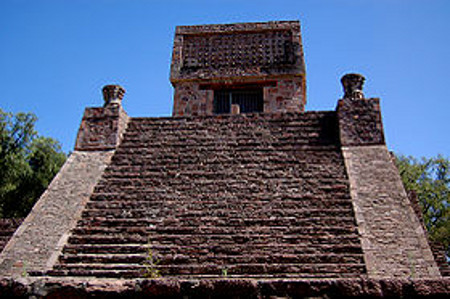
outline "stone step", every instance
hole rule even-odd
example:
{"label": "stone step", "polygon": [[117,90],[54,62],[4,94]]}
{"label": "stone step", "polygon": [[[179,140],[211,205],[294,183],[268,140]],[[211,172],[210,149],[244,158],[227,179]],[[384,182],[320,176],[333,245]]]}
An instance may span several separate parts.
{"label": "stone step", "polygon": [[126,270],[108,269],[104,270],[90,269],[77,269],[63,270],[55,269],[47,272],[46,275],[50,276],[63,277],[80,277],[111,278],[122,279],[141,278],[145,277],[145,270]]}
{"label": "stone step", "polygon": [[138,243],[132,244],[131,242],[127,244],[67,244],[63,249],[63,254],[117,254],[142,254],[147,252],[147,244]]}
{"label": "stone step", "polygon": [[221,143],[220,146],[216,144],[205,144],[201,147],[192,145],[190,146],[179,140],[168,141],[163,143],[156,143],[142,144],[135,140],[123,140],[121,151],[118,151],[118,155],[126,155],[134,152],[134,149],[145,147],[151,145],[153,150],[161,150],[157,153],[165,153],[170,156],[179,150],[182,153],[186,153],[193,155],[193,151],[199,153],[222,151],[226,150],[230,151],[234,151],[239,154],[244,154],[247,152],[253,152],[258,154],[269,153],[273,155],[294,150],[305,150],[326,151],[338,148],[334,145],[328,145],[331,143],[327,141],[310,140],[312,139],[307,136],[298,136],[300,139],[292,140],[289,139],[285,140],[279,139],[264,143],[248,140],[236,140],[236,144],[229,143],[225,144]]}
{"label": "stone step", "polygon": [[221,275],[224,269],[226,269],[228,275],[239,274],[272,274],[270,275],[288,273],[309,273],[313,274],[320,273],[356,273],[360,274],[365,273],[365,268],[364,264],[295,264],[260,264],[257,263],[253,264],[225,265],[200,265],[196,264],[190,265],[174,266],[158,265],[156,268],[161,271],[162,275],[167,275],[190,274],[194,275],[203,274],[216,274]]}
{"label": "stone step", "polygon": [[[216,226],[221,227],[239,226],[244,227],[262,226],[269,227],[284,227],[288,226],[297,227],[307,226],[308,227],[313,226],[319,229],[325,227],[343,227],[354,226],[356,225],[354,217],[325,217],[310,217],[302,219],[296,217],[284,218],[279,217],[267,218],[250,218],[238,219],[234,222],[230,221],[217,221]],[[84,218],[79,221],[78,222],[77,226],[82,227],[110,227],[122,226],[139,227],[147,227],[151,228],[164,223],[164,225],[175,225],[180,222],[173,218],[169,218],[170,214],[166,214],[167,218],[160,217],[156,218],[122,218],[118,219],[103,217]],[[190,226],[196,225],[197,226],[206,225],[201,219],[194,219],[186,224]]]}
{"label": "stone step", "polygon": [[[349,207],[345,209],[303,209],[299,208],[295,209],[275,209],[270,207],[266,210],[262,209],[247,209],[241,208],[238,210],[231,210],[229,206],[227,210],[218,210],[210,211],[206,205],[202,209],[179,211],[173,211],[175,217],[181,221],[182,218],[211,218],[215,217],[238,218],[258,218],[289,217],[305,218],[326,216],[333,217],[349,217],[353,216],[353,210]],[[90,209],[82,211],[82,217],[90,218],[97,217],[114,217],[115,219],[126,218],[141,218],[150,217],[154,215],[160,215],[165,213],[156,208],[128,209],[111,209],[100,209],[96,210]]]}
{"label": "stone step", "polygon": [[150,227],[161,223],[163,219],[147,218],[136,218],[120,219],[116,219],[104,217],[94,217],[92,218],[83,218],[77,222],[77,227],[93,227],[118,226],[141,227]]}
{"label": "stone step", "polygon": [[[172,194],[167,194],[167,190],[155,187],[149,188],[145,191],[139,190],[129,194],[125,193],[103,191],[99,192],[97,187],[96,193],[93,193],[88,204],[97,204],[122,203],[125,205],[132,205],[142,203],[146,203],[150,205],[159,205],[164,204],[164,206],[175,204],[219,204],[222,202],[211,198],[209,194],[199,194],[194,198],[186,194],[178,193],[176,197]],[[338,192],[334,194],[332,198],[327,198],[322,194],[306,192],[304,194],[292,193],[281,194],[277,193],[269,195],[263,192],[254,194],[241,194],[239,200],[244,204],[248,202],[257,205],[270,203],[285,202],[288,204],[296,202],[310,202],[312,206],[316,203],[327,203],[332,206],[334,202],[341,203],[341,202],[351,203],[348,192]],[[221,197],[223,201],[236,200],[236,196],[229,193],[223,193]],[[106,185],[98,185],[104,188]],[[158,201],[163,199],[163,203]]]}
{"label": "stone step", "polygon": [[[364,264],[354,264],[350,265],[344,264],[263,264],[255,263],[253,264],[225,265],[197,264],[176,266],[160,265],[153,267],[161,272],[162,277],[168,276],[189,275],[195,276],[198,275],[212,275],[223,276],[225,270],[227,275],[256,275],[261,274],[265,275],[296,274],[300,277],[304,274],[316,275],[319,274],[332,275],[341,274],[360,275],[366,272]],[[54,271],[50,271],[49,275],[58,275],[58,273],[63,273],[70,276],[86,276],[109,277],[144,277],[149,270],[145,265],[111,264],[83,264],[61,265],[59,264],[55,266]],[[120,276],[115,275],[120,274]]]}
{"label": "stone step", "polygon": [[[299,208],[305,208],[318,209],[334,207],[333,208],[353,209],[352,203],[349,199],[314,200],[299,197],[295,199],[275,199],[268,201],[241,199],[239,201],[243,209],[250,208],[263,208],[268,206],[272,208],[286,208],[290,209]],[[101,201],[91,201],[87,203],[85,210],[128,209],[145,209],[161,207],[161,202],[149,199],[150,200],[124,200],[120,201],[116,200],[107,200],[105,199]],[[190,198],[183,197],[182,199],[178,200],[173,199],[164,201],[164,207],[176,206],[181,208],[198,209],[202,209],[205,207],[213,207],[218,209],[227,207],[227,202],[236,199],[234,198],[223,198],[220,202],[211,200],[207,201],[188,199]]]}
{"label": "stone step", "polygon": [[[216,246],[211,246],[208,244],[200,244],[195,247],[171,244],[164,245],[160,244],[151,244],[151,248],[157,253],[163,255],[179,254],[192,255],[208,255],[213,253],[220,254],[226,253],[231,256],[240,256],[243,251],[252,252],[256,252],[267,256],[281,253],[301,255],[308,254],[318,255],[325,254],[330,254],[347,256],[356,254],[361,256],[362,252],[360,244],[308,244],[300,246],[295,244],[273,244],[269,247],[264,244],[251,244],[250,246],[245,244],[239,244]],[[129,253],[140,254],[146,252],[150,243],[134,243],[122,244],[69,244],[64,247],[63,252],[68,254],[85,253],[111,254],[116,253]]]}
{"label": "stone step", "polygon": [[[293,244],[306,246],[315,245],[328,245],[359,244],[359,239],[357,235],[343,236],[332,235],[326,236],[311,236],[289,235],[258,234],[254,235],[245,234],[232,236],[226,235],[201,235],[197,234],[169,235],[155,235],[150,234],[152,243],[158,243],[162,245],[173,244],[188,246],[194,246],[205,243],[213,247],[222,248],[226,245],[231,245],[244,244],[247,246],[254,244],[270,246],[274,244]],[[149,235],[131,234],[112,234],[106,235],[101,234],[97,235],[72,235],[69,239],[69,243],[74,244],[101,244],[148,243],[149,239]]]}
{"label": "stone step", "polygon": [[[153,255],[154,259],[158,261],[158,265],[207,264],[214,264],[218,265],[225,264],[233,265],[258,263],[267,264],[340,264],[360,264],[364,263],[362,254],[350,254],[346,255],[330,254],[305,254],[301,255],[287,254],[260,255],[251,253],[238,256],[218,255],[198,255],[174,254],[160,255],[162,254]],[[76,264],[89,264],[93,263],[108,264],[145,264],[149,256],[147,251],[137,254],[126,253],[88,254],[85,253],[71,254],[66,253],[59,258],[59,265]]]}
{"label": "stone step", "polygon": [[116,244],[137,243],[146,244],[148,241],[148,236],[136,234],[131,235],[131,234],[126,235],[120,234],[116,234],[114,235],[95,235],[79,236],[73,235],[68,239],[68,243],[73,244]]}
{"label": "stone step", "polygon": [[[159,120],[153,119],[132,118],[128,125],[128,129],[127,133],[132,134],[136,132],[156,132],[163,131],[175,134],[183,130],[192,131],[190,130],[201,131],[204,133],[222,131],[225,133],[230,132],[224,129],[220,131],[221,127],[229,125],[229,120],[222,120],[217,117],[211,122],[218,127],[211,127],[207,120],[199,121],[199,118],[186,121],[180,121],[179,119],[175,119],[165,122]],[[265,124],[267,128],[271,127],[276,132],[283,132],[287,128],[295,129],[296,128],[311,128],[322,127],[323,116],[315,117],[310,117],[307,112],[303,115],[298,115],[294,121],[289,122],[272,119],[268,116],[264,116],[265,119],[261,118],[261,121],[233,119],[233,126],[237,126],[247,128],[241,124],[250,124],[254,126],[264,127]],[[262,134],[259,132],[252,132],[255,134]]]}
{"label": "stone step", "polygon": [[[208,123],[199,123],[198,120],[186,123],[182,123],[176,120],[171,123],[151,122],[146,122],[142,120],[134,119],[128,124],[128,129],[123,137],[128,138],[136,137],[139,138],[142,134],[157,135],[161,134],[161,131],[168,135],[180,135],[186,138],[187,134],[197,133],[202,137],[214,137],[214,133],[219,133],[231,135],[230,130],[226,130],[226,128],[229,123],[223,122],[217,119],[214,120],[214,126],[208,126]],[[242,132],[248,132],[262,138],[265,137],[264,130],[270,130],[272,135],[302,131],[320,131],[323,127],[320,119],[308,119],[299,119],[294,122],[286,123],[277,123],[268,121],[264,122],[248,122],[245,124],[251,124],[252,126],[245,126],[244,122],[233,122],[234,128],[239,127],[242,136]],[[251,131],[254,126],[259,126],[260,130],[259,132]]]}
{"label": "stone step", "polygon": [[[280,127],[276,128],[270,125],[263,124],[260,128],[260,132],[255,134],[255,133],[252,127],[246,128],[242,126],[239,128],[239,132],[235,133],[230,130],[226,131],[226,124],[219,124],[215,127],[204,127],[184,126],[180,127],[176,130],[168,130],[167,128],[159,127],[140,126],[139,131],[133,131],[135,130],[132,125],[128,127],[129,129],[124,135],[124,140],[134,140],[140,142],[147,141],[154,136],[163,136],[154,142],[159,142],[169,139],[178,138],[184,140],[189,144],[198,140],[203,141],[208,141],[216,139],[219,136],[226,136],[230,139],[250,139],[258,142],[268,140],[275,137],[294,138],[296,135],[305,136],[309,135],[314,138],[334,137],[330,131],[327,135],[322,134],[323,131],[319,123],[304,123],[301,125]],[[194,133],[196,134],[195,139],[189,139],[185,137]],[[310,135],[312,133],[320,133],[318,134]],[[143,139],[143,134],[147,138]],[[225,126],[222,128],[219,126]]]}
{"label": "stone step", "polygon": [[[221,129],[214,131],[209,128],[181,127],[175,131],[166,130],[162,131],[161,128],[156,127],[152,128],[142,126],[139,131],[132,131],[134,127],[129,127],[129,129],[124,135],[123,141],[147,142],[155,135],[161,137],[152,141],[156,143],[163,143],[167,141],[178,140],[186,141],[187,146],[197,144],[198,141],[207,143],[216,140],[221,136],[225,136],[229,138],[225,142],[245,140],[253,141],[259,143],[270,140],[279,139],[293,139],[297,136],[311,137],[313,139],[323,138],[322,129],[320,125],[311,123],[309,125],[305,123],[304,126],[287,126],[280,130],[280,128],[274,129],[269,126],[263,126],[260,131],[260,134],[255,134],[252,128],[241,128],[237,134],[231,131],[226,131],[226,128]],[[196,133],[195,138],[187,138],[188,134]]]}
{"label": "stone step", "polygon": [[223,234],[228,235],[244,235],[249,233],[254,234],[260,234],[260,233],[280,235],[282,233],[286,235],[308,235],[312,236],[319,235],[357,235],[358,231],[354,226],[326,227],[321,228],[313,227],[293,227],[283,226],[272,227],[268,226],[248,227],[213,227],[204,225],[202,226],[176,226],[166,225],[152,228],[146,227],[141,227],[119,226],[114,227],[110,226],[105,227],[79,226],[72,231],[72,234],[77,236],[86,235],[127,233],[132,234],[148,235],[153,234],[190,234],[194,233],[200,235],[219,235]]}
{"label": "stone step", "polygon": [[[210,234],[206,235],[192,234],[186,234],[180,235],[173,234],[169,235],[152,235],[151,238],[152,243],[169,244],[190,245],[194,246],[198,244],[208,243],[212,246],[217,246],[235,244],[265,244],[269,246],[272,244],[296,244],[300,245],[309,244],[359,244],[359,239],[357,235],[345,236],[334,235],[322,236],[281,235],[267,234],[256,234],[252,235],[248,234],[236,235],[232,236],[226,235],[214,235]],[[128,240],[125,236],[124,240]],[[104,237],[109,239],[110,237]]]}
{"label": "stone step", "polygon": [[[253,274],[228,274],[228,271],[224,272],[223,271],[219,274],[213,274],[209,275],[205,274],[198,274],[194,275],[190,274],[181,274],[171,275],[163,274],[160,278],[175,277],[178,279],[227,279],[231,278],[260,279],[280,279],[284,278],[289,279],[315,279],[358,278],[365,277],[365,273],[286,273],[264,274],[263,273]],[[52,270],[45,273],[50,276],[63,277],[82,277],[105,278],[125,279],[138,278],[142,278],[149,277],[145,270],[103,270],[81,269],[73,269],[69,270]]]}
{"label": "stone step", "polygon": [[175,244],[154,244],[152,243],[150,248],[159,254],[184,253],[187,254],[209,254],[211,253],[218,254],[241,255],[243,251],[247,251],[258,252],[262,254],[287,253],[287,252],[295,254],[324,254],[328,253],[341,254],[360,254],[362,251],[360,244],[281,244],[277,243],[268,245],[264,244],[226,244],[214,246],[210,246],[209,244],[199,244],[194,247],[190,246]]}
{"label": "stone step", "polygon": [[[130,192],[134,189],[140,193],[146,192],[150,196],[152,201],[178,200],[183,203],[183,199],[187,196],[193,196],[194,190],[201,188],[202,194],[197,197],[209,199],[220,197],[223,194],[227,194],[228,198],[226,202],[244,200],[248,197],[249,191],[253,195],[255,200],[265,196],[265,190],[273,190],[273,192],[278,192],[295,194],[302,191],[310,191],[314,190],[314,186],[308,187],[301,184],[286,184],[281,188],[278,187],[281,183],[262,186],[256,188],[252,187],[248,188],[246,194],[244,186],[230,186],[234,188],[227,190],[226,185],[218,185],[208,188],[203,186],[199,187],[194,184],[182,184],[181,182],[175,185],[168,181],[163,180],[153,187],[119,186],[121,185],[110,186],[98,185],[95,191],[97,194],[106,193],[112,194],[113,192],[119,196],[120,192]],[[328,192],[324,192],[316,187],[316,195],[320,195],[324,201],[331,200],[334,198],[345,198],[348,193],[332,191]],[[166,206],[161,201],[161,206]],[[232,189],[233,193],[229,193]]]}

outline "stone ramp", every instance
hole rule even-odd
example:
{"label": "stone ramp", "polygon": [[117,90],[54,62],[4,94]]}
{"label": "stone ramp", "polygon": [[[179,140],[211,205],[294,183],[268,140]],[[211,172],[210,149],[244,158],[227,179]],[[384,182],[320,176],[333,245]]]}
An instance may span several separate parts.
{"label": "stone ramp", "polygon": [[[348,180],[336,130],[336,116],[334,112],[310,112],[304,113],[269,114],[180,118],[131,118],[122,141],[100,181],[96,187],[54,268],[46,274],[53,276],[84,276],[134,278],[149,275],[157,269],[163,277],[281,277],[316,278],[358,277],[366,273],[361,246],[349,192]],[[149,270],[148,264],[152,262],[156,265]]]}

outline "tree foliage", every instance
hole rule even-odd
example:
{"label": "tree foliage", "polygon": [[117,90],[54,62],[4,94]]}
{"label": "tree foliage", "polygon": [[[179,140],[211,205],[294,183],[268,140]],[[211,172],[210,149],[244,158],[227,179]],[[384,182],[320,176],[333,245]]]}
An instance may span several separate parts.
{"label": "tree foliage", "polygon": [[26,216],[36,201],[62,166],[66,159],[66,155],[62,152],[60,144],[55,139],[40,136],[36,133],[34,126],[37,119],[35,115],[30,113],[18,113],[14,115],[11,113],[7,113],[0,109],[0,218],[21,217]]}
{"label": "tree foliage", "polygon": [[416,192],[424,217],[424,222],[429,234],[431,240],[440,242],[444,244],[447,250],[447,256],[450,256],[450,218],[450,163],[449,159],[439,155],[433,158],[423,158],[419,160],[414,157],[397,156],[396,163],[400,173],[404,185],[407,190],[412,190]]}

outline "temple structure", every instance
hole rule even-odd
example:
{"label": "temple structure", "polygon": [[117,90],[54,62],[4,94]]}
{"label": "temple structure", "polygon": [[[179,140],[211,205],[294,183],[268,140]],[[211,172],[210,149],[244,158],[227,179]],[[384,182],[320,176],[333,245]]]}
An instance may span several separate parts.
{"label": "temple structure", "polygon": [[170,80],[175,90],[173,117],[137,118],[128,116],[121,105],[126,90],[116,84],[103,87],[104,107],[86,108],[77,137],[75,150],[28,216],[10,239],[0,255],[0,290],[5,294],[27,296],[154,296],[164,298],[263,298],[421,297],[444,298],[450,294],[447,263],[430,247],[416,199],[408,197],[385,141],[378,98],[365,98],[363,91],[364,76],[349,73],[341,78],[344,92],[334,111],[306,111],[306,76],[299,21],[191,26],[176,27]]}

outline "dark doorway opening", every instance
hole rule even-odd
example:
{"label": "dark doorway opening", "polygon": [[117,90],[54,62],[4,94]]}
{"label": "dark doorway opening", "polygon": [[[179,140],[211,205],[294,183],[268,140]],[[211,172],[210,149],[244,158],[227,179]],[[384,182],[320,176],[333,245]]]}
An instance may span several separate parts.
{"label": "dark doorway opening", "polygon": [[261,87],[256,89],[241,89],[219,90],[214,91],[214,113],[218,114],[231,113],[231,105],[235,104],[239,105],[241,113],[250,113],[263,112],[263,91]]}

